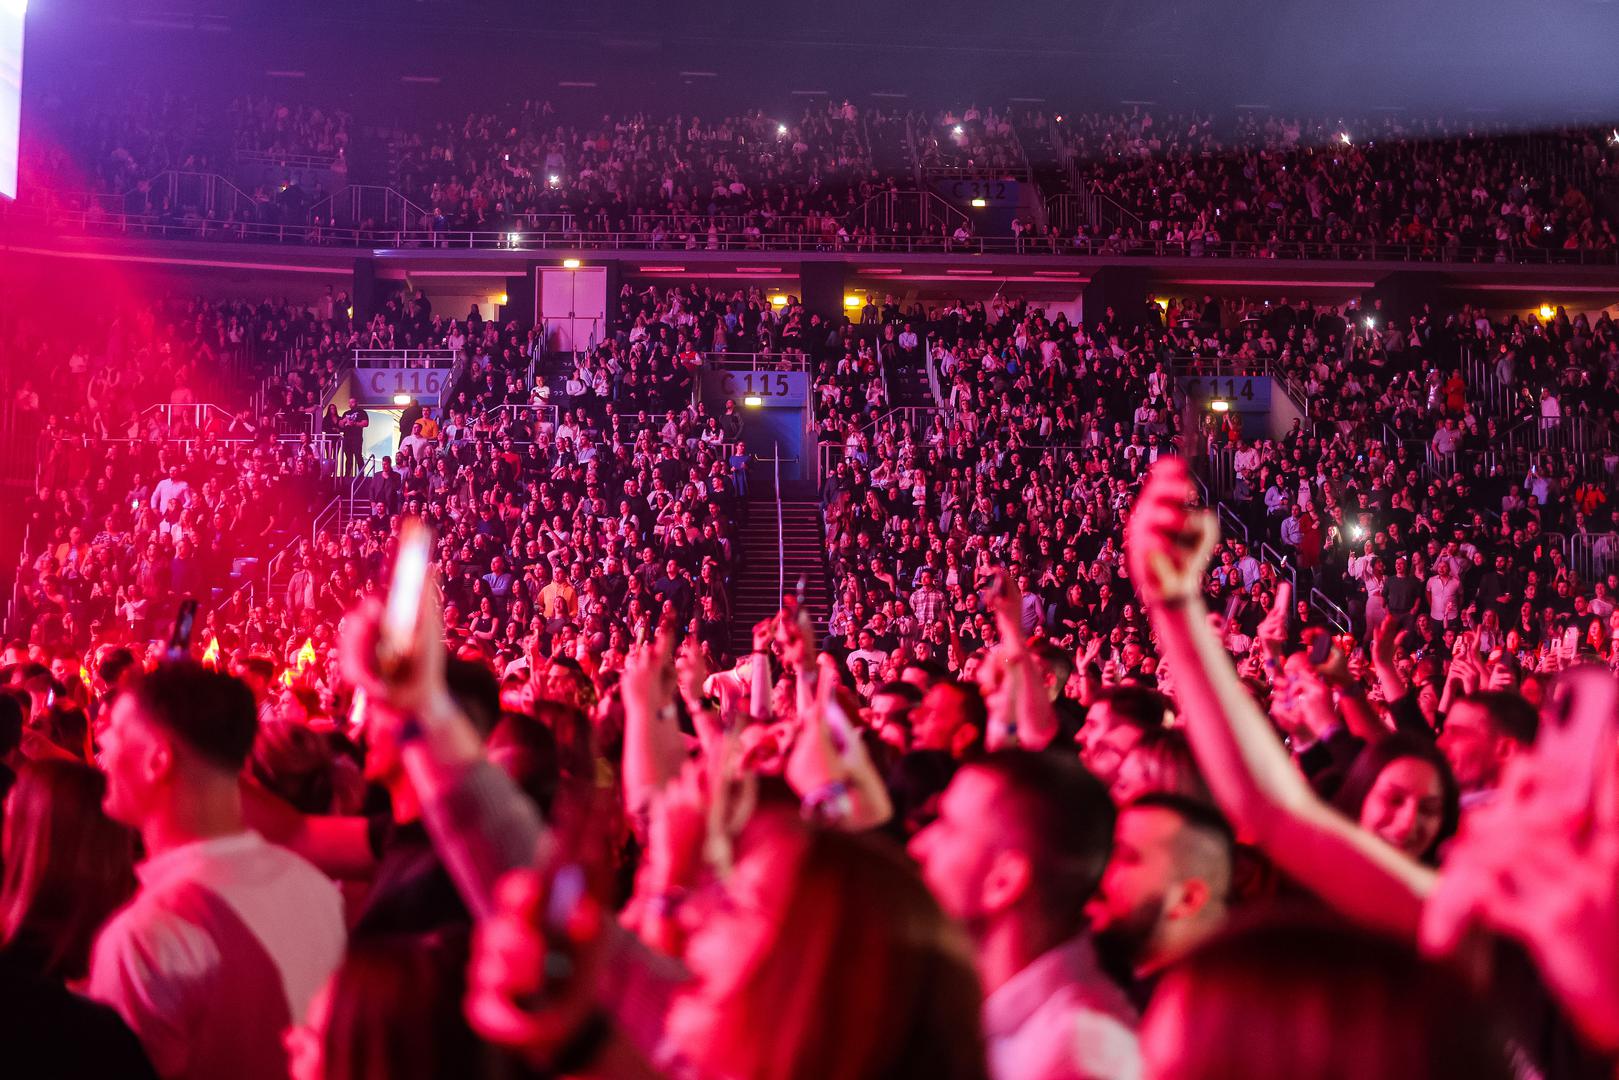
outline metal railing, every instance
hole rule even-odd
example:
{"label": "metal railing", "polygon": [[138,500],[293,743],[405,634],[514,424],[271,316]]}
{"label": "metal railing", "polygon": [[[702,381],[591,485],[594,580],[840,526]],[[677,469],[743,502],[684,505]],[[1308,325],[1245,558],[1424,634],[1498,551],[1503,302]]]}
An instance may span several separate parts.
{"label": "metal railing", "polygon": [[233,157],[238,163],[310,171],[335,171],[344,160],[342,154],[328,155],[314,155],[238,148],[233,151]]}
{"label": "metal railing", "polygon": [[1346,611],[1317,588],[1312,588],[1308,599],[1312,608],[1333,623],[1340,633],[1347,634],[1352,632],[1353,622]]}
{"label": "metal railing", "polygon": [[784,518],[780,468],[781,460],[779,441],[774,444],[773,457],[774,482],[778,539],[778,597],[785,597],[785,547]]}
{"label": "metal railing", "polygon": [[[748,234],[724,233],[684,250],[807,252],[828,251],[906,255],[945,254],[1192,258],[1262,259],[1453,264],[1575,265],[1613,266],[1619,263],[1619,249],[1546,249],[1521,246],[1433,249],[1427,246],[1376,242],[1248,241],[1196,241],[1185,244],[1112,237],[1079,250],[1053,229],[1042,236],[971,236],[955,239],[952,226],[930,224],[920,231],[900,231],[885,227],[860,225],[869,232],[857,239],[819,233]],[[541,250],[571,252],[627,250],[679,252],[666,238],[639,231],[532,230],[520,227],[493,230],[357,228],[202,217],[181,218],[110,211],[12,206],[3,211],[15,224],[32,224],[104,238],[265,243],[283,245],[395,249]]]}
{"label": "metal railing", "polygon": [[798,371],[807,370],[807,359],[803,354],[779,352],[753,353],[707,352],[702,355],[705,366],[715,370],[766,371],[787,370]]}
{"label": "metal railing", "polygon": [[385,349],[367,349],[357,348],[353,350],[352,361],[355,367],[368,368],[446,368],[452,366],[459,355],[457,349],[439,348]]}
{"label": "metal railing", "polygon": [[1619,532],[1609,532],[1600,533],[1577,533],[1567,538],[1566,552],[1571,566],[1579,576],[1582,582],[1595,582],[1603,580],[1610,573],[1619,570]]}
{"label": "metal railing", "polygon": [[538,418],[542,423],[549,422],[554,430],[558,417],[558,407],[547,404],[508,404],[495,407],[484,412],[479,419],[482,424],[490,426],[502,426],[506,421],[502,418],[509,417],[513,418],[530,414]]}

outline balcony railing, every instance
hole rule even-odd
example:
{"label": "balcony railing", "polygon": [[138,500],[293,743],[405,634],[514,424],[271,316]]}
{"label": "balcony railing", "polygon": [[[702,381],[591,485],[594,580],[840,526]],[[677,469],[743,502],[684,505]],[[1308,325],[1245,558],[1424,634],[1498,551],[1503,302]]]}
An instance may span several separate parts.
{"label": "balcony railing", "polygon": [[43,209],[22,205],[3,209],[15,236],[31,226],[48,233],[85,235],[91,238],[264,243],[324,248],[510,250],[701,252],[836,252],[902,255],[1098,256],[1104,258],[1180,258],[1411,262],[1453,265],[1482,264],[1585,266],[1619,266],[1619,249],[1599,250],[1497,246],[1448,248],[1375,242],[1275,242],[1225,241],[1178,244],[1129,240],[1075,241],[1053,234],[1041,236],[970,236],[960,239],[944,233],[882,232],[846,238],[817,232],[691,234],[686,242],[652,231],[535,230],[520,226],[494,230],[357,228],[121,213],[101,208],[86,210]]}

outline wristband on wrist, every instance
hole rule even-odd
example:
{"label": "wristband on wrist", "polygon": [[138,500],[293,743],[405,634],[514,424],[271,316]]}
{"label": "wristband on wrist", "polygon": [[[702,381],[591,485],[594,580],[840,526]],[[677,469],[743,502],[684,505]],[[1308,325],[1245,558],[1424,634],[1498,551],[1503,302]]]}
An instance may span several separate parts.
{"label": "wristband on wrist", "polygon": [[848,784],[841,780],[830,782],[812,791],[802,799],[801,812],[805,820],[822,825],[833,825],[849,817],[853,809]]}

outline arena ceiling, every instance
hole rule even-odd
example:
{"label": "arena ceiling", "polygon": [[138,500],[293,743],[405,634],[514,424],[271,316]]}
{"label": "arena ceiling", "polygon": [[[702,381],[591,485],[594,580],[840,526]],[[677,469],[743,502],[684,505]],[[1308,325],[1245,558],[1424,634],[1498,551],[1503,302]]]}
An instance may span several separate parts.
{"label": "arena ceiling", "polygon": [[1611,48],[1619,36],[1619,4],[1602,0],[1500,0],[1484,6],[1468,0],[1204,0],[929,0],[824,0],[816,4],[692,0],[339,0],[35,0],[30,9],[30,71],[46,81],[70,81],[103,72],[213,85],[280,79],[282,93],[348,101],[367,113],[384,103],[445,111],[516,97],[572,96],[613,112],[652,99],[675,108],[712,110],[741,104],[790,105],[817,92],[892,104],[1024,100],[1077,109],[1143,101],[1161,107],[1260,105],[1287,111],[1383,109],[1585,121],[1619,114]]}

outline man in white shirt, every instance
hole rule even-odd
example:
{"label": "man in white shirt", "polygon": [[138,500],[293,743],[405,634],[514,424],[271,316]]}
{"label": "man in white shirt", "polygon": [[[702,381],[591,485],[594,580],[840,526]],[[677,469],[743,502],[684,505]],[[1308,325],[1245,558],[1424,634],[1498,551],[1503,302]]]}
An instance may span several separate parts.
{"label": "man in white shirt", "polygon": [[190,485],[180,478],[180,467],[171,466],[166,477],[157,484],[153,492],[150,505],[161,514],[166,513],[171,505],[178,503],[183,506],[190,493]]}
{"label": "man in white shirt", "polygon": [[1461,583],[1459,579],[1453,575],[1450,560],[1442,557],[1436,561],[1436,574],[1427,581],[1426,588],[1430,604],[1430,617],[1443,627],[1459,619],[1458,605]]}
{"label": "man in white shirt", "polygon": [[1099,967],[1083,911],[1096,890],[1111,851],[1115,814],[1107,789],[1071,757],[1002,749],[962,767],[941,797],[937,819],[911,839],[910,850],[943,908],[963,923],[972,937],[985,996],[984,1023],[990,1070],[995,1080],[1107,1080],[1139,1077],[1142,1067],[1135,1030],[1136,1014],[1121,990]]}
{"label": "man in white shirt", "polygon": [[93,949],[89,994],[115,1007],[139,1038],[158,1073],[167,1079],[281,1080],[287,1073],[281,1034],[307,1007],[342,959],[345,941],[341,898],[334,884],[301,858],[245,828],[238,778],[257,735],[257,712],[251,690],[236,678],[187,663],[161,666],[118,697],[102,739],[108,816],[140,830],[148,858],[137,870],[142,885],[135,898],[105,925]]}
{"label": "man in white shirt", "polygon": [[869,630],[862,630],[858,636],[858,642],[859,648],[851,652],[848,657],[848,664],[852,671],[852,666],[857,660],[864,661],[870,670],[875,671],[886,659],[888,654],[884,651],[877,648],[874,634]]}

